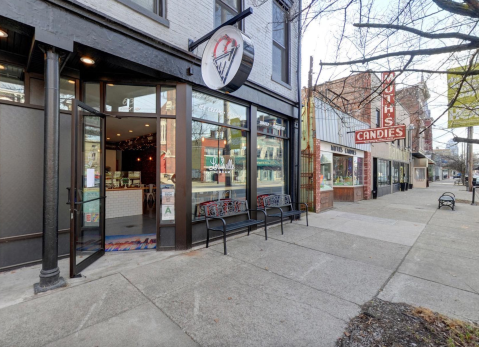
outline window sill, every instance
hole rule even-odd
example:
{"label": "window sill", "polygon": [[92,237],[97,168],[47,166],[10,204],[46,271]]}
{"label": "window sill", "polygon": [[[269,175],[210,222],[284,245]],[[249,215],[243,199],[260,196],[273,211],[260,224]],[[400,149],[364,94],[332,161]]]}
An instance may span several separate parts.
{"label": "window sill", "polygon": [[275,79],[272,75],[271,80],[277,83],[290,90],[292,90],[292,89],[291,85],[282,81]]}
{"label": "window sill", "polygon": [[154,13],[149,11],[148,10],[133,2],[129,0],[117,0],[117,2],[121,3],[126,6],[143,15],[169,28],[170,26],[169,20]]}

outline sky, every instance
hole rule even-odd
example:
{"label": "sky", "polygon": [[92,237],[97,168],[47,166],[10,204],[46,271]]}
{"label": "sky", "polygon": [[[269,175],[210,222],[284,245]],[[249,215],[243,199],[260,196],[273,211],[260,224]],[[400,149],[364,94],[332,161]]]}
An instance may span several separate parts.
{"label": "sky", "polygon": [[[323,68],[319,77],[320,68],[319,62],[345,61],[361,57],[357,47],[350,41],[343,39],[341,51],[337,52],[337,41],[344,17],[344,11],[337,15],[312,22],[304,33],[302,40],[302,86],[306,86],[308,82],[308,74],[311,55],[314,59],[313,72],[313,85],[316,80],[320,83],[348,76],[352,70],[367,69],[357,65],[353,68],[349,66]],[[448,102],[447,95],[447,74],[424,74],[423,77],[426,81],[431,96],[428,101],[428,105],[431,112],[431,116],[435,119],[445,111]],[[455,136],[462,137],[467,137],[467,128],[447,129],[447,113],[434,124],[433,131],[434,147],[445,148],[447,142]],[[441,55],[419,62],[416,67],[432,70],[436,68],[445,70],[444,61],[447,61],[447,68],[459,66],[459,62],[448,59],[448,56]],[[398,89],[405,85],[412,85],[421,81],[421,73],[412,73],[398,81]],[[388,44],[394,47],[390,50],[403,50],[409,48],[401,43],[391,39]],[[387,6],[396,1],[389,2],[381,0],[377,9],[380,13],[388,10]],[[350,22],[345,28],[346,36],[353,35],[354,29]],[[479,127],[474,127],[474,137],[479,139]],[[475,145],[474,151],[479,153],[479,145]],[[431,12],[438,9],[430,7]],[[370,21],[378,23],[380,19]],[[383,52],[371,52],[375,55]],[[463,147],[460,145],[460,153]]]}

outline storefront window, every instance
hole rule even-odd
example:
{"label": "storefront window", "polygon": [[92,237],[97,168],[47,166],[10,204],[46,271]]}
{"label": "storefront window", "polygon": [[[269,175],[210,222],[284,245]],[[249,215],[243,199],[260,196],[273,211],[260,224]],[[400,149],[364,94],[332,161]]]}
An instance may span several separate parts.
{"label": "storefront window", "polygon": [[160,224],[175,224],[175,197],[176,175],[176,120],[162,118],[161,123],[160,158],[159,168],[160,166],[160,202],[161,206],[160,213]]}
{"label": "storefront window", "polygon": [[73,100],[76,98],[76,93],[75,89],[76,83],[75,81],[71,79],[61,78],[60,81],[60,109],[63,110],[71,111],[72,109]]}
{"label": "storefront window", "polygon": [[333,158],[333,172],[334,186],[352,186],[354,183],[353,177],[354,163],[353,157],[335,155]]}
{"label": "storefront window", "polygon": [[363,158],[358,157],[354,157],[354,177],[355,185],[363,185],[363,179],[364,175],[363,170]]}
{"label": "storefront window", "polygon": [[100,111],[100,84],[98,83],[84,83],[84,98],[83,98],[85,103],[98,111]]}
{"label": "storefront window", "polygon": [[106,101],[105,110],[108,112],[143,113],[156,113],[156,86],[140,86],[122,85],[106,84]]}
{"label": "storefront window", "polygon": [[161,87],[161,115],[176,115],[176,87],[172,87],[164,86],[165,87]]}
{"label": "storefront window", "polygon": [[8,101],[12,102],[25,103],[25,93],[24,82],[22,78],[23,73],[23,69],[15,66],[4,64],[0,64],[0,100]]}
{"label": "storefront window", "polygon": [[258,134],[257,143],[257,191],[258,195],[265,194],[285,194],[287,191],[287,180],[286,182],[288,164],[287,163],[287,157],[286,152],[287,140],[281,138]]}
{"label": "storefront window", "polygon": [[226,199],[246,200],[247,166],[247,132],[244,130],[239,130],[196,121],[192,122],[192,202],[193,220],[199,219],[203,216],[202,207],[208,202]]}
{"label": "storefront window", "polygon": [[267,114],[262,112],[258,112],[257,121],[257,130],[262,133],[265,133],[277,136],[281,136],[286,137],[287,135],[287,123],[284,119]]}
{"label": "storefront window", "polygon": [[247,108],[243,106],[199,92],[193,91],[192,117],[200,120],[211,121],[246,128],[248,127],[247,120]]}
{"label": "storefront window", "polygon": [[424,181],[426,178],[426,168],[415,168],[415,180],[418,181]]}
{"label": "storefront window", "polygon": [[381,186],[390,185],[391,183],[390,168],[390,163],[389,161],[381,160],[379,158],[377,165],[377,173],[378,185]]}
{"label": "storefront window", "polygon": [[400,174],[399,170],[400,164],[399,162],[393,162],[393,184],[401,183],[400,182]]}
{"label": "storefront window", "polygon": [[322,152],[320,161],[321,163],[320,190],[323,191],[332,190],[333,188],[333,180],[332,169],[333,155],[332,153],[324,152]]}

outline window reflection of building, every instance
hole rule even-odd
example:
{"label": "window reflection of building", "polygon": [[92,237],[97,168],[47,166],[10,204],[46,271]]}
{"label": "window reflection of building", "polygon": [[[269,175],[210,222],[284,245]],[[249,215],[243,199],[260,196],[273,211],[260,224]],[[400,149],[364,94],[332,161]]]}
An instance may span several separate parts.
{"label": "window reflection of building", "polygon": [[25,103],[25,91],[23,77],[23,69],[15,66],[4,64],[2,62],[2,69],[0,69],[0,100],[21,103]]}
{"label": "window reflection of building", "polygon": [[288,144],[287,135],[287,122],[283,119],[260,111],[257,115],[257,127],[258,131],[257,140],[257,183],[258,195],[265,194],[281,194],[288,193],[287,180],[287,173],[288,163],[287,148]]}

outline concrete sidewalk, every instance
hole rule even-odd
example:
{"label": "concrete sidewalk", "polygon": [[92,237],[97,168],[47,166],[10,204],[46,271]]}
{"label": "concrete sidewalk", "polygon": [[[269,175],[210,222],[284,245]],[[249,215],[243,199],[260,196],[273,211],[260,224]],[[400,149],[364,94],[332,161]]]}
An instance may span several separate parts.
{"label": "concrete sidewalk", "polygon": [[[222,255],[222,243],[184,253],[135,252],[124,254],[108,254],[82,273],[86,277],[68,280],[69,287],[52,292],[33,296],[32,281],[39,273],[39,265],[0,274],[0,339],[2,346],[289,346],[333,346],[349,320],[360,312],[360,305],[376,296],[385,300],[421,305],[451,316],[479,322],[479,207],[458,203],[455,212],[447,208],[437,209],[437,198],[446,190],[466,196],[465,187],[457,186],[450,180],[431,184],[430,188],[423,190],[416,189],[358,203],[335,203],[334,210],[310,215],[310,227],[303,226],[304,221],[285,224],[284,236],[278,227],[270,228],[267,242],[262,231],[228,239],[228,256]],[[63,275],[67,276],[67,260],[61,260]]]}

